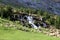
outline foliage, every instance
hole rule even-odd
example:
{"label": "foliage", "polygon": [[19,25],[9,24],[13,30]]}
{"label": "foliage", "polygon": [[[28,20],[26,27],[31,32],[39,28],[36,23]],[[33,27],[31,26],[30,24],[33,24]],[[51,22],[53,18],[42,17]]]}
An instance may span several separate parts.
{"label": "foliage", "polygon": [[41,9],[39,10],[34,9],[30,8],[24,8],[22,7],[18,8],[14,8],[13,6],[13,8],[10,6],[0,6],[0,16],[4,18],[8,18],[9,19],[12,14],[14,14],[13,10],[12,9],[16,10],[19,14],[19,12],[30,14],[28,13],[34,14],[38,16],[42,16],[45,20],[44,21],[51,25],[53,25],[57,28],[60,28],[59,25],[60,27],[59,23],[60,25],[60,16],[57,15],[46,11],[42,11]]}
{"label": "foliage", "polygon": [[12,8],[9,6],[4,6],[0,7],[0,12],[1,10],[0,15],[3,19],[4,18],[9,18],[9,17],[12,13]]}

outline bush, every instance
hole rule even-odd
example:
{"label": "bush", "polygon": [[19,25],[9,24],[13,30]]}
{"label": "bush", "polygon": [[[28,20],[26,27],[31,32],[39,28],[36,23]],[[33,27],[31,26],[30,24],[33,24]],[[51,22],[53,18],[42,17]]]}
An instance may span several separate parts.
{"label": "bush", "polygon": [[12,7],[8,6],[4,6],[0,7],[0,16],[3,18],[9,18],[12,13]]}

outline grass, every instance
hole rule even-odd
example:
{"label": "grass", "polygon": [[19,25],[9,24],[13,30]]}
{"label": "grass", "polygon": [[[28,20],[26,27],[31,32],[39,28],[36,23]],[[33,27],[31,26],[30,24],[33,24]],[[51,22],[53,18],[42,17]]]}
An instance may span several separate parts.
{"label": "grass", "polygon": [[22,31],[18,30],[0,30],[0,40],[60,40],[60,38],[53,37],[45,35],[46,34],[39,33],[27,32]]}
{"label": "grass", "polygon": [[[4,25],[2,27],[1,24],[6,24],[4,23],[9,22],[10,24],[11,21],[5,20],[0,18],[0,40],[60,40],[60,38],[49,36],[42,33],[32,32],[28,32],[19,30],[12,28],[13,29],[8,29],[4,28]],[[12,22],[12,23],[13,23],[14,22]],[[18,25],[18,24],[17,23],[17,25]]]}

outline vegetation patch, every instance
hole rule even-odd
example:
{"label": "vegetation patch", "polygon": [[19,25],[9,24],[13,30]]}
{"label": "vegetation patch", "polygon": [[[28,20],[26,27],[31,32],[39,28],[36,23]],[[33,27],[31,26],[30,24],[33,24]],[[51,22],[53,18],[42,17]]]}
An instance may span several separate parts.
{"label": "vegetation patch", "polygon": [[[47,36],[48,38],[45,38],[46,36],[43,36],[44,34],[42,34],[42,37],[41,36],[37,37],[38,35],[41,35],[38,33],[37,32],[44,33],[48,35],[51,35],[52,36],[60,37],[60,30],[59,29],[60,29],[60,16],[57,15],[56,14],[53,14],[46,11],[42,11],[42,10],[31,9],[31,8],[23,8],[22,6],[21,8],[18,9],[18,8],[14,8],[10,6],[0,6],[0,16],[1,18],[0,18],[0,31],[2,31],[2,33],[1,34],[3,33],[4,35],[1,35],[1,40],[3,36],[4,38],[7,37],[7,39],[6,40],[8,40],[9,39],[9,40],[13,40],[14,38],[16,38],[15,40],[17,40],[20,39],[20,37],[21,37],[21,40],[28,40],[29,39],[29,40],[34,40],[35,39],[35,40],[40,40],[41,39],[41,40],[45,40],[46,39],[47,40],[47,39],[50,40],[50,38],[51,38],[51,40],[53,40],[53,38],[52,38],[51,37],[49,38],[49,37]],[[47,24],[49,24],[48,28],[41,28],[39,30],[36,30],[32,28],[28,28],[29,26],[27,27],[26,26],[22,26],[19,21],[15,19],[13,19],[13,21],[11,21],[11,16],[13,15],[14,16],[14,14],[20,14],[20,13],[24,14],[25,12],[26,14],[34,14],[32,16],[37,16],[38,20],[40,16],[43,18],[43,21],[45,21]],[[10,34],[10,32],[9,33],[7,33],[7,35],[6,34],[4,34],[4,31],[10,30],[9,31],[12,31],[16,29],[17,30],[18,29],[18,31],[16,31],[16,33],[14,32],[14,35],[12,34],[12,35]],[[32,36],[32,39],[31,39],[30,32],[36,32],[34,33],[34,36]],[[27,37],[26,38],[24,38],[26,35],[28,36],[29,35],[28,39],[27,39]],[[55,38],[54,40],[59,40],[59,38],[57,38],[57,39]],[[22,33],[19,32],[19,30],[23,30],[21,31]],[[16,37],[14,37],[15,34]],[[22,35],[25,35],[24,37]],[[16,18],[15,16],[14,18]],[[24,30],[25,32],[23,32]],[[37,33],[37,34],[35,34],[35,33]],[[32,33],[31,35],[33,35]],[[19,36],[20,34],[21,36]],[[14,37],[13,39],[12,37]],[[12,39],[10,39],[11,37]],[[26,34],[23,33],[26,33]],[[17,35],[17,34],[19,34]],[[9,35],[7,36],[7,35]],[[8,36],[10,36],[8,37]],[[35,36],[35,38],[34,37]],[[22,35],[21,34],[22,34]],[[27,35],[28,34],[28,35]],[[5,35],[5,36],[4,36]],[[10,35],[11,35],[11,36]],[[12,35],[13,35],[13,36]],[[36,35],[36,36],[35,35]],[[17,36],[18,36],[18,37]],[[22,36],[22,37],[21,37]],[[17,38],[16,37],[17,37]],[[37,38],[36,37],[37,37]],[[40,37],[41,37],[41,38]],[[43,38],[44,38],[44,39]],[[5,40],[5,39],[4,40]]]}

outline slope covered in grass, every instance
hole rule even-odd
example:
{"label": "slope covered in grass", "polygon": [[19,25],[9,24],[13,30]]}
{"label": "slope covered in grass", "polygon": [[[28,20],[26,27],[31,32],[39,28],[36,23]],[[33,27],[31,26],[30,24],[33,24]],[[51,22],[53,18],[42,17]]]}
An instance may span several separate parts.
{"label": "slope covered in grass", "polygon": [[53,37],[45,35],[41,33],[36,33],[30,32],[26,32],[18,30],[8,30],[10,31],[6,30],[0,30],[0,40],[60,40],[60,38]]}
{"label": "slope covered in grass", "polygon": [[[12,22],[11,21],[0,18],[0,40],[60,40],[60,38],[49,36],[42,33],[33,32],[29,32],[18,30],[13,28],[11,29],[7,29],[7,30],[3,27],[5,27],[4,24],[6,24],[8,21],[10,24],[13,23],[14,25],[14,22]],[[3,26],[1,26],[2,23]],[[21,26],[20,24],[19,26]],[[17,25],[18,25],[18,24],[17,23]]]}

